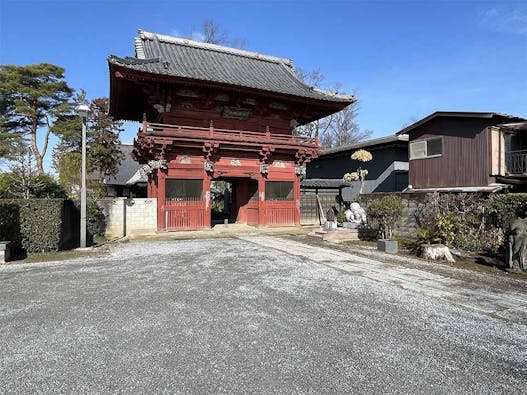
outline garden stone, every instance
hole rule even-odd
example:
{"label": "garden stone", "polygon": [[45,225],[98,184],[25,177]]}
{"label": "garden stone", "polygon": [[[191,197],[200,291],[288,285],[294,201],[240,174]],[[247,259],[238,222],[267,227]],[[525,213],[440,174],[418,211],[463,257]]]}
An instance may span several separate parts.
{"label": "garden stone", "polygon": [[421,258],[429,260],[445,260],[449,262],[455,262],[455,261],[448,247],[442,244],[422,244],[420,247],[421,254]]}
{"label": "garden stone", "polygon": [[526,254],[527,236],[527,218],[518,218],[511,224],[511,234],[509,237],[507,263],[510,270],[519,272],[527,270]]}
{"label": "garden stone", "polygon": [[9,241],[0,241],[0,264],[5,263],[10,261],[11,257],[11,242]]}
{"label": "garden stone", "polygon": [[343,222],[343,228],[350,229],[356,229],[360,227],[360,224],[358,224],[355,222]]}

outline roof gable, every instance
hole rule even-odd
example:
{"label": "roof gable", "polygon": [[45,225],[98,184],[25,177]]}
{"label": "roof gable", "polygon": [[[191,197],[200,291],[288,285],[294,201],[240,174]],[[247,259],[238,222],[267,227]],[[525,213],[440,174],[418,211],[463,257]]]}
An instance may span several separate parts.
{"label": "roof gable", "polygon": [[353,144],[345,145],[340,146],[326,149],[319,154],[319,157],[335,154],[348,154],[356,150],[360,149],[364,149],[368,150],[374,147],[385,146],[395,146],[398,144],[402,144],[406,145],[408,142],[408,136],[404,135],[390,135],[379,138],[361,141]]}
{"label": "roof gable", "polygon": [[436,118],[441,117],[474,118],[485,118],[489,119],[496,118],[497,122],[501,122],[505,120],[510,121],[523,121],[527,120],[523,118],[507,114],[496,112],[458,112],[437,111],[429,115],[404,128],[395,134],[400,135],[409,133],[420,126]]}
{"label": "roof gable", "polygon": [[140,166],[138,162],[134,160],[131,154],[134,148],[133,144],[127,144],[123,143],[120,145],[120,149],[123,154],[123,159],[120,163],[117,171],[115,175],[107,176],[105,178],[105,184],[110,185],[119,185],[124,186],[134,175],[138,171]]}

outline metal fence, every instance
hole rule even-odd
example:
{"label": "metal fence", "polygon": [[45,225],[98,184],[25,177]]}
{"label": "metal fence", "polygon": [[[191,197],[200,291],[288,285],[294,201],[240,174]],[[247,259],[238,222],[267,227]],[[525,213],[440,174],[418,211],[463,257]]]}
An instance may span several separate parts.
{"label": "metal fence", "polygon": [[511,151],[507,152],[505,156],[506,162],[506,168],[507,174],[527,174],[527,150],[518,150],[516,151]]}

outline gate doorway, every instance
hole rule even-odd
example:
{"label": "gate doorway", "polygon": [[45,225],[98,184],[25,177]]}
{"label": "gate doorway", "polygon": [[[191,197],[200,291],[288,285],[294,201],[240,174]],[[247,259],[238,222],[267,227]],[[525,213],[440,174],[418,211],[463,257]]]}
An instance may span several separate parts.
{"label": "gate doorway", "polygon": [[223,223],[227,220],[230,223],[253,225],[254,226],[258,225],[259,206],[258,205],[258,181],[248,178],[236,178],[221,178],[213,180],[211,186],[214,191],[212,195],[212,200],[211,226]]}

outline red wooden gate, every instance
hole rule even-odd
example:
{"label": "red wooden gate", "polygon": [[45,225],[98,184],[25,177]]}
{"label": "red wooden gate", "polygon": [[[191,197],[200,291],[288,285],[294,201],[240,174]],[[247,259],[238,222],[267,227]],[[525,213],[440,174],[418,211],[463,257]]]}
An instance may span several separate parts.
{"label": "red wooden gate", "polygon": [[294,201],[265,201],[265,225],[270,226],[280,226],[295,225],[295,215],[296,209]]}
{"label": "red wooden gate", "polygon": [[205,202],[201,200],[197,201],[167,201],[165,204],[165,222],[167,231],[182,230],[194,230],[206,228],[205,219]]}

